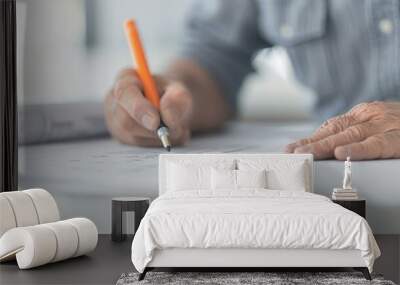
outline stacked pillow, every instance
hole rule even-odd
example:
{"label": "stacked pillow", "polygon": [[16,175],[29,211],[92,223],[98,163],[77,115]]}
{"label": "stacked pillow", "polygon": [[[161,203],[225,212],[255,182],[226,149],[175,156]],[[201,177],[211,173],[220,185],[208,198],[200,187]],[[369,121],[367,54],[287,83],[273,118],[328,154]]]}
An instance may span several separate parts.
{"label": "stacked pillow", "polygon": [[236,162],[232,159],[219,159],[211,161],[207,160],[177,160],[173,162],[168,162],[167,169],[167,178],[166,182],[167,186],[167,191],[188,191],[192,190],[203,191],[207,191],[211,190],[211,169],[213,168],[223,170],[232,170],[236,168]]}
{"label": "stacked pillow", "polygon": [[231,160],[223,159],[207,161],[192,161],[184,160],[180,161],[168,162],[167,169],[167,191],[211,191],[215,192],[220,191],[239,191],[243,189],[287,190],[290,191],[310,191],[310,181],[307,180],[309,170],[304,160],[286,159],[258,159],[250,158],[248,159],[233,159]]}
{"label": "stacked pillow", "polygon": [[250,171],[256,171],[264,168],[267,172],[268,182],[268,189],[275,190],[302,191],[305,192],[311,189],[310,185],[311,181],[308,180],[310,169],[308,169],[308,165],[304,159],[298,160],[293,158],[291,159],[239,159],[237,162],[238,169]]}
{"label": "stacked pillow", "polygon": [[211,170],[211,189],[216,191],[220,190],[239,190],[245,188],[258,188],[267,189],[267,178],[265,169],[255,170],[221,170],[213,168]]}

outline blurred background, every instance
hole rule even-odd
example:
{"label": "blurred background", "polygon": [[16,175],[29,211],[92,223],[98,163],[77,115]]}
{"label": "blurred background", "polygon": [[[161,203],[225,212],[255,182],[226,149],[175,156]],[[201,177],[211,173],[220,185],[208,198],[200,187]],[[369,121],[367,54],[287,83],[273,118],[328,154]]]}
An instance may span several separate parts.
{"label": "blurred background", "polygon": [[[18,0],[19,44],[23,84],[20,88],[20,103],[26,104],[61,103],[83,101],[101,101],[112,84],[118,70],[132,64],[122,29],[123,20],[131,17],[136,19],[139,25],[152,71],[156,73],[162,71],[168,63],[179,51],[183,36],[185,13],[191,2],[186,0],[173,0],[169,1],[155,0],[120,0],[116,1],[96,0]],[[246,79],[241,92],[239,111],[241,118],[248,120],[305,120],[309,118],[313,100],[312,94],[293,79],[290,63],[283,49],[275,48],[261,51],[253,61],[257,71]]]}
{"label": "blurred background", "polygon": [[[157,156],[164,151],[159,148],[142,148],[124,145],[109,139],[103,116],[103,99],[112,85],[116,75],[121,68],[133,65],[122,27],[125,18],[135,18],[140,30],[151,69],[154,73],[160,73],[173,58],[179,54],[184,37],[185,15],[192,2],[187,0],[117,0],[17,0],[17,19],[19,131],[19,185],[21,189],[40,187],[47,189],[55,196],[63,217],[83,216],[92,219],[102,233],[110,232],[111,198],[115,196],[132,196],[157,197]],[[283,48],[274,48],[259,51],[253,61],[256,72],[247,77],[240,92],[239,120],[245,122],[237,124],[233,132],[229,124],[225,133],[213,134],[212,138],[200,136],[185,147],[174,148],[174,152],[230,152],[251,150],[259,153],[261,145],[263,152],[280,150],[285,144],[310,132],[311,127],[300,125],[310,119],[314,95],[298,84],[293,77],[291,65]],[[241,136],[251,125],[256,127],[248,137]],[[296,122],[296,127],[288,126],[283,129],[279,123]],[[269,133],[268,142],[256,138],[264,133]],[[267,122],[279,122],[273,127],[268,127]],[[210,8],[215,1],[209,0]]]}
{"label": "blurred background", "polygon": [[[151,69],[155,73],[160,73],[179,52],[184,38],[185,15],[192,0],[17,0],[17,49],[19,137],[18,162],[19,172],[18,181],[20,189],[40,187],[48,190],[55,197],[63,218],[87,217],[94,221],[100,233],[111,233],[111,197],[134,196],[154,198],[158,196],[158,155],[164,151],[160,148],[142,148],[123,145],[109,138],[103,116],[103,99],[110,88],[119,69],[133,65],[122,28],[123,21],[127,18],[135,18],[139,27]],[[284,48],[261,49],[255,56],[253,62],[256,71],[247,77],[240,91],[238,123],[228,123],[226,131],[208,136],[200,135],[187,146],[173,149],[175,153],[229,152],[280,152],[285,144],[309,135],[316,127],[312,122],[312,109],[315,95],[297,82],[293,75],[291,64]],[[368,214],[373,229],[382,232],[383,227],[389,221],[398,228],[396,224],[399,206],[392,203],[395,188],[382,187],[366,196],[369,205]],[[320,162],[315,178],[315,189],[326,195],[341,182],[343,172],[342,161]],[[357,182],[369,188],[377,184],[382,185],[396,185],[395,162],[382,170],[378,161],[368,169],[363,163],[353,169],[354,178],[363,171],[375,175],[367,175]],[[203,0],[212,8],[216,0]],[[126,220],[126,224],[134,219],[130,216]]]}

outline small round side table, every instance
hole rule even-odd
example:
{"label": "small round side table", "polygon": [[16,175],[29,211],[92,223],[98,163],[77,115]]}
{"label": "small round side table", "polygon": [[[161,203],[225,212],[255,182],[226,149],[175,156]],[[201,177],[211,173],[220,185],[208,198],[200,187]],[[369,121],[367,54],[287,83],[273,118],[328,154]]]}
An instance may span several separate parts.
{"label": "small round side table", "polygon": [[150,204],[150,198],[144,197],[116,197],[112,199],[112,241],[120,242],[126,239],[126,234],[123,233],[123,213],[130,211],[134,212],[135,216],[135,222],[134,220],[135,227],[135,231],[138,229],[140,222],[144,216]]}

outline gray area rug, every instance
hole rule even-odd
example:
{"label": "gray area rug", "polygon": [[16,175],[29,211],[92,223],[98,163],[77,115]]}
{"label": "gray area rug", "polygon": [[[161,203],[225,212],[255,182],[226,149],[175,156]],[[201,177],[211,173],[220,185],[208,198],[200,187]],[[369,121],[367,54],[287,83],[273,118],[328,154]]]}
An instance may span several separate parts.
{"label": "gray area rug", "polygon": [[138,282],[138,273],[132,273],[122,274],[116,284],[119,285],[131,285],[138,284],[142,285],[149,284],[169,284],[173,285],[196,284],[230,285],[239,284],[256,284],[279,285],[315,284],[342,285],[352,284],[396,285],[392,281],[384,280],[382,276],[378,275],[372,275],[373,281],[366,280],[360,272],[320,272],[316,273],[306,272],[280,272],[276,273],[272,272],[148,272],[144,280]]}

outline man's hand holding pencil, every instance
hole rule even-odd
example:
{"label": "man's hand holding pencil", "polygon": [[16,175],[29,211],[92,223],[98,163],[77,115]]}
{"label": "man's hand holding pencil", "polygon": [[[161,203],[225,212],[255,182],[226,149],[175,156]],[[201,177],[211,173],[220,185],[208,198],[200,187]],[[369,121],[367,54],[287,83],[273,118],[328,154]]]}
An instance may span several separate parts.
{"label": "man's hand holding pencil", "polygon": [[190,121],[192,116],[193,102],[192,95],[182,83],[161,77],[154,76],[155,81],[161,95],[159,112],[146,98],[143,93],[143,87],[135,70],[130,67],[121,71],[118,76],[112,89],[108,94],[105,101],[105,107],[106,121],[109,129],[114,137],[123,143],[144,146],[161,146],[161,141],[157,136],[156,131],[160,124],[160,114],[170,133],[170,138],[172,145],[181,145],[186,143],[190,138]]}
{"label": "man's hand holding pencil", "polygon": [[192,97],[183,84],[161,78],[156,78],[151,74],[137,27],[134,20],[127,20],[124,24],[125,33],[134,64],[137,68],[136,70],[130,69],[123,70],[119,75],[113,89],[107,97],[106,102],[106,115],[108,127],[113,135],[123,143],[147,146],[159,146],[161,143],[165,149],[170,151],[172,144],[183,144],[190,138],[190,119],[193,108]]}

